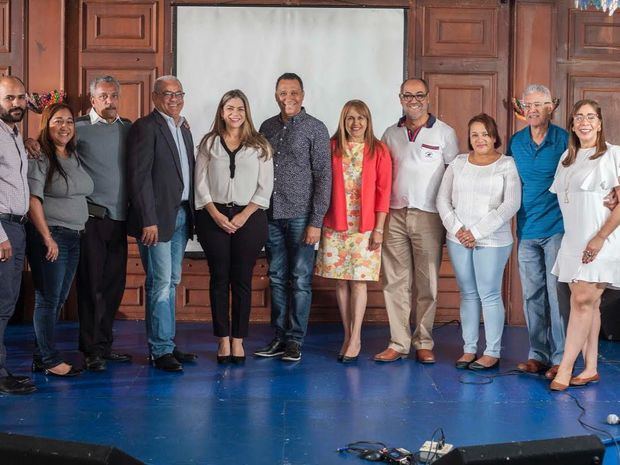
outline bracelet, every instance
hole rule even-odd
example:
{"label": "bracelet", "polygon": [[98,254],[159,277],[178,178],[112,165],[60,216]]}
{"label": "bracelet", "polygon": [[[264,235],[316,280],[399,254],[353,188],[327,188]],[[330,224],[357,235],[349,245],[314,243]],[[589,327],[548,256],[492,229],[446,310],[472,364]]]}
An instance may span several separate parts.
{"label": "bracelet", "polygon": [[372,230],[381,234],[383,234],[384,230],[379,228],[375,228]]}

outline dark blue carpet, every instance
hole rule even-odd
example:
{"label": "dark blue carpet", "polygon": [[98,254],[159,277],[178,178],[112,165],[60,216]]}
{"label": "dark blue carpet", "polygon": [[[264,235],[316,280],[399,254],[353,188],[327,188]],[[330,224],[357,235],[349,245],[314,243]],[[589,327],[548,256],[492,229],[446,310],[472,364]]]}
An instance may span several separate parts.
{"label": "dark blue carpet", "polygon": [[[215,361],[216,341],[208,324],[178,324],[177,343],[182,350],[196,351],[201,357],[196,365],[186,365],[184,374],[166,374],[148,366],[143,322],[120,321],[116,323],[116,350],[133,354],[132,364],[110,364],[107,373],[86,373],[75,379],[61,379],[34,375],[39,392],[27,397],[0,396],[0,431],[84,442],[114,445],[148,464],[167,465],[208,464],[303,465],[350,463],[366,463],[353,456],[337,454],[336,449],[356,440],[376,440],[415,451],[440,426],[445,431],[447,442],[458,446],[539,439],[589,434],[577,421],[580,412],[574,400],[564,393],[551,393],[544,378],[526,375],[495,377],[490,384],[462,384],[459,380],[479,383],[491,380],[452,368],[461,351],[460,329],[454,325],[440,328],[435,331],[438,363],[424,366],[408,359],[384,366],[369,360],[373,354],[385,348],[389,332],[387,326],[365,326],[360,361],[346,366],[335,361],[342,340],[339,324],[314,324],[310,327],[301,362],[291,364],[278,360],[249,358],[244,366],[218,366]],[[569,390],[586,409],[584,421],[620,437],[620,427],[603,423],[608,413],[620,413],[620,343],[602,342],[599,368],[602,380],[597,386]],[[31,360],[32,326],[13,325],[6,330],[10,369],[15,373],[28,372]],[[500,373],[511,369],[527,355],[527,337],[525,328],[506,328]],[[82,362],[76,349],[77,327],[75,323],[60,324],[57,338],[69,361]],[[247,354],[270,340],[273,333],[267,325],[252,326],[252,337],[245,342]],[[620,465],[615,448],[608,446],[604,465]]]}

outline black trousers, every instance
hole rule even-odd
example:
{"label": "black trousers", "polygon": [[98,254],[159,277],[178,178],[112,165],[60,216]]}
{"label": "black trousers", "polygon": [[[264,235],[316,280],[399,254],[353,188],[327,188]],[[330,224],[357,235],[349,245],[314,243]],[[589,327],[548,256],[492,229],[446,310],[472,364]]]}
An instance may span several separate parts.
{"label": "black trousers", "polygon": [[[206,210],[199,210],[196,216],[196,230],[199,241],[206,255],[210,271],[210,288],[209,293],[212,312],[214,333],[216,337],[227,337],[242,338],[247,336],[251,306],[251,293],[252,273],[257,258],[267,239],[268,229],[266,212],[258,209],[235,234],[228,234],[217,225]],[[218,210],[230,219],[243,210],[242,206],[227,207],[216,203]],[[229,289],[232,294],[232,303],[229,317]]]}
{"label": "black trousers", "polygon": [[79,334],[79,348],[86,356],[93,355],[103,356],[110,353],[113,341],[113,322],[123,296],[126,281],[127,249],[126,222],[106,218],[102,219],[90,217],[87,222],[81,240],[80,249],[80,258],[77,275],[78,312],[80,325]]}

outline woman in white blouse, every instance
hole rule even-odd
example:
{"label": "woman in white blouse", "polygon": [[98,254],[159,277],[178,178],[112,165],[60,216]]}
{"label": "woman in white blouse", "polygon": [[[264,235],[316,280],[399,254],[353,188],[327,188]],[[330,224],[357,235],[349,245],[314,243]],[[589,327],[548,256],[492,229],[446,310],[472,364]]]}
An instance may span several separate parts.
{"label": "woman in white blouse", "polygon": [[[218,363],[242,363],[245,359],[243,338],[247,336],[250,312],[252,271],[259,253],[266,242],[268,230],[266,213],[273,188],[273,164],[271,147],[265,138],[257,132],[252,122],[249,104],[246,96],[239,90],[231,90],[223,95],[218,106],[211,131],[204,136],[199,145],[195,171],[196,232],[207,259],[210,271],[210,302],[212,311],[214,335],[219,338],[217,358]],[[232,294],[232,305],[229,313],[229,289]]]}
{"label": "woman in white blouse", "polygon": [[[512,249],[513,240],[510,221],[519,209],[521,201],[521,185],[514,160],[495,150],[502,145],[494,118],[483,113],[472,118],[468,124],[470,153],[459,155],[449,166],[444,175],[437,199],[437,207],[447,232],[447,247],[454,269],[461,296],[460,313],[464,345],[463,354],[456,362],[456,367],[483,370],[498,367],[504,322],[504,307],[501,294],[503,272]],[[486,348],[482,357],[476,359],[481,309],[484,317]]]}

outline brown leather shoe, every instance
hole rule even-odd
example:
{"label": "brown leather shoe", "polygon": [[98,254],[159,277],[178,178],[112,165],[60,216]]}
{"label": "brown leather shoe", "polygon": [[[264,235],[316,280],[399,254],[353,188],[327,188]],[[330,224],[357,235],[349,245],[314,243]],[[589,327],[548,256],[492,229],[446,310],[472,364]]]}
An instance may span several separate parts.
{"label": "brown leather shoe", "polygon": [[545,371],[549,370],[549,366],[537,360],[533,359],[529,359],[525,362],[522,362],[517,365],[517,370],[522,372],[536,374]]}
{"label": "brown leather shoe", "polygon": [[570,383],[571,386],[585,386],[591,383],[597,383],[600,381],[600,377],[598,373],[594,375],[595,376],[585,378],[577,377],[575,377],[571,378]]}
{"label": "brown leather shoe", "polygon": [[549,379],[550,380],[554,379],[557,374],[559,367],[559,365],[553,365],[552,367],[545,372],[545,378]]}
{"label": "brown leather shoe", "polygon": [[387,348],[387,349],[380,353],[375,355],[373,359],[378,362],[383,362],[385,363],[394,362],[402,358],[406,358],[407,354],[401,353],[391,348]]}
{"label": "brown leather shoe", "polygon": [[417,350],[416,351],[416,357],[418,362],[425,364],[430,364],[435,363],[435,357],[432,351],[433,350],[425,349],[419,349]]}
{"label": "brown leather shoe", "polygon": [[565,384],[560,383],[554,380],[553,379],[549,386],[550,390],[555,391],[565,391],[569,386]]}

